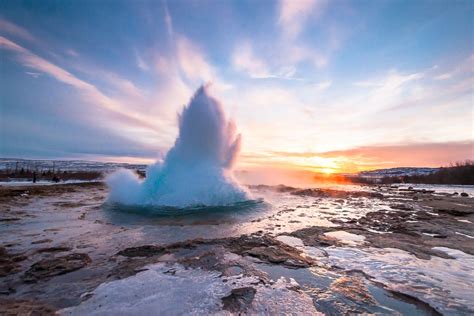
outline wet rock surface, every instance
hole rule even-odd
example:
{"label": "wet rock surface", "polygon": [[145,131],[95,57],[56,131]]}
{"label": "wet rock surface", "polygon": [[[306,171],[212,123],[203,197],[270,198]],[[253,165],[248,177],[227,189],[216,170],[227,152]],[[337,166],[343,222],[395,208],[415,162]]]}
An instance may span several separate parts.
{"label": "wet rock surface", "polygon": [[56,315],[55,313],[55,309],[47,305],[38,302],[27,300],[18,300],[4,299],[0,298],[0,315],[7,316],[16,316],[20,315],[42,316]]}
{"label": "wet rock surface", "polygon": [[301,190],[296,190],[291,192],[291,194],[296,195],[303,196],[307,196],[319,198],[334,198],[338,199],[357,198],[361,197],[374,198],[384,198],[383,194],[375,192],[357,191],[345,191],[326,189],[303,189]]}
{"label": "wet rock surface", "polygon": [[267,262],[296,268],[309,267],[313,262],[312,260],[302,256],[300,251],[268,236],[249,235],[246,235],[234,238],[227,239],[223,241],[227,248],[233,252],[241,255],[245,255],[257,258],[264,262]]}
{"label": "wet rock surface", "polygon": [[244,288],[239,288],[231,290],[231,294],[223,298],[222,297],[223,309],[233,313],[241,313],[246,311],[252,302],[256,293],[256,289],[251,287],[242,287]]}
{"label": "wet rock surface", "polygon": [[243,256],[249,256],[257,258],[264,262],[274,263],[296,268],[301,267],[307,267],[312,264],[312,260],[301,256],[301,251],[287,245],[269,236],[251,235],[243,235],[239,237],[221,239],[207,240],[199,239],[182,242],[164,246],[147,245],[128,248],[119,252],[118,255],[129,257],[148,257],[171,253],[183,249],[192,249],[202,244],[211,245],[222,245],[230,251]]}
{"label": "wet rock surface", "polygon": [[19,265],[20,262],[25,260],[26,258],[24,255],[20,254],[15,254],[11,253],[4,247],[0,247],[0,278],[21,271],[20,264]]}
{"label": "wet rock surface", "polygon": [[[0,296],[11,311],[41,311],[47,314],[65,307],[77,305],[94,296],[93,291],[101,284],[129,278],[148,270],[150,265],[161,264],[167,266],[163,273],[170,277],[177,273],[176,264],[190,271],[207,271],[231,288],[220,297],[223,310],[236,314],[251,314],[265,299],[266,291],[289,292],[297,297],[309,296],[317,310],[329,314],[434,314],[440,311],[450,314],[474,312],[468,304],[459,300],[452,304],[441,302],[434,307],[430,304],[436,299],[425,295],[422,274],[419,288],[392,288],[388,280],[376,279],[362,268],[347,269],[331,261],[336,249],[355,249],[365,251],[399,249],[429,264],[435,258],[444,264],[452,263],[456,270],[459,256],[474,255],[474,198],[445,193],[440,194],[427,190],[375,187],[368,191],[321,189],[301,189],[284,186],[259,186],[254,188],[273,204],[276,198],[278,206],[246,218],[245,213],[234,216],[205,218],[177,217],[140,217],[127,213],[110,213],[103,204],[106,196],[104,185],[95,183],[49,187],[0,188],[0,201],[3,201],[0,218],[19,218],[2,222],[0,252],[0,276],[4,282],[0,288]],[[440,297],[451,291],[434,287],[431,292]],[[285,280],[285,286],[278,288],[280,277]],[[137,225],[129,224],[132,218],[139,220]]]}
{"label": "wet rock surface", "polygon": [[[331,220],[339,226],[333,227],[313,227],[301,229],[290,234],[303,240],[306,245],[313,246],[337,246],[342,244],[337,240],[327,238],[324,233],[341,230],[364,236],[366,241],[365,245],[380,248],[397,248],[409,252],[422,259],[429,259],[431,255],[446,258],[452,258],[445,253],[432,248],[437,247],[448,247],[460,250],[474,256],[474,237],[472,233],[474,218],[474,202],[468,199],[445,197],[432,197],[412,202],[412,206],[401,203],[391,204],[390,208],[367,213],[360,218],[347,221],[336,219]],[[462,217],[465,221],[460,221],[458,217]]]}
{"label": "wet rock surface", "polygon": [[23,280],[26,282],[36,282],[43,279],[50,278],[55,276],[65,274],[77,270],[86,266],[91,262],[91,258],[87,254],[83,253],[72,253],[66,255],[53,258],[49,259],[45,259],[35,263],[24,273]]}

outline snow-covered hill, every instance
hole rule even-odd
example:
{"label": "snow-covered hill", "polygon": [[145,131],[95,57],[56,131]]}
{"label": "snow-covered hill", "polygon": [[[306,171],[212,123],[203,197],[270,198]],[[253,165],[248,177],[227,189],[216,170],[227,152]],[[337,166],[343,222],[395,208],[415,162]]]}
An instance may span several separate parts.
{"label": "snow-covered hill", "polygon": [[430,174],[435,172],[439,170],[439,168],[430,168],[424,167],[420,168],[414,167],[400,167],[396,168],[382,169],[367,171],[359,172],[359,176],[369,178],[395,177],[405,176],[424,175]]}

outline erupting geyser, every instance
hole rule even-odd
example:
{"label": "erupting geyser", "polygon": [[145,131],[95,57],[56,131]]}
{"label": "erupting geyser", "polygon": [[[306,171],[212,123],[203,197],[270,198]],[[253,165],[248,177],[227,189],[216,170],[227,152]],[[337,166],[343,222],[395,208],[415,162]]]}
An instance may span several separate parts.
{"label": "erupting geyser", "polygon": [[234,123],[227,119],[219,101],[209,95],[207,85],[199,88],[179,117],[179,134],[174,145],[167,154],[162,164],[158,162],[148,167],[145,180],[141,181],[131,170],[120,170],[108,177],[107,183],[111,190],[109,201],[129,205],[153,205],[183,207],[201,205],[217,206],[222,205],[227,205],[249,199],[249,193],[233,178],[232,169],[240,149],[241,137],[236,134],[236,128]]}

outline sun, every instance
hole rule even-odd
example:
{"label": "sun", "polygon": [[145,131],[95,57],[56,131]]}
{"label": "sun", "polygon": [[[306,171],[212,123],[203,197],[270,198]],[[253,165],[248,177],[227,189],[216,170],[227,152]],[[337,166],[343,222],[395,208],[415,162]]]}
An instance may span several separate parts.
{"label": "sun", "polygon": [[321,172],[327,175],[333,174],[335,172],[334,169],[330,168],[324,168],[320,169]]}

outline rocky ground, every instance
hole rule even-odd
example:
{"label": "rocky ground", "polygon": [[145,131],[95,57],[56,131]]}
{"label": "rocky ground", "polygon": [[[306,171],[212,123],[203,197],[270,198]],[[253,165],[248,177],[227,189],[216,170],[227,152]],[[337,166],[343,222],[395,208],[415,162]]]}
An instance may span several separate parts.
{"label": "rocky ground", "polygon": [[473,268],[474,260],[474,198],[457,194],[381,186],[357,190],[325,189],[300,189],[282,186],[275,187],[261,186],[251,187],[252,193],[263,200],[237,209],[201,210],[179,215],[142,215],[105,204],[107,191],[102,182],[46,186],[16,187],[0,187],[0,314],[12,315],[23,314],[143,314],[160,312],[164,314],[319,314],[346,315],[364,313],[422,315],[445,314],[474,314]]}

